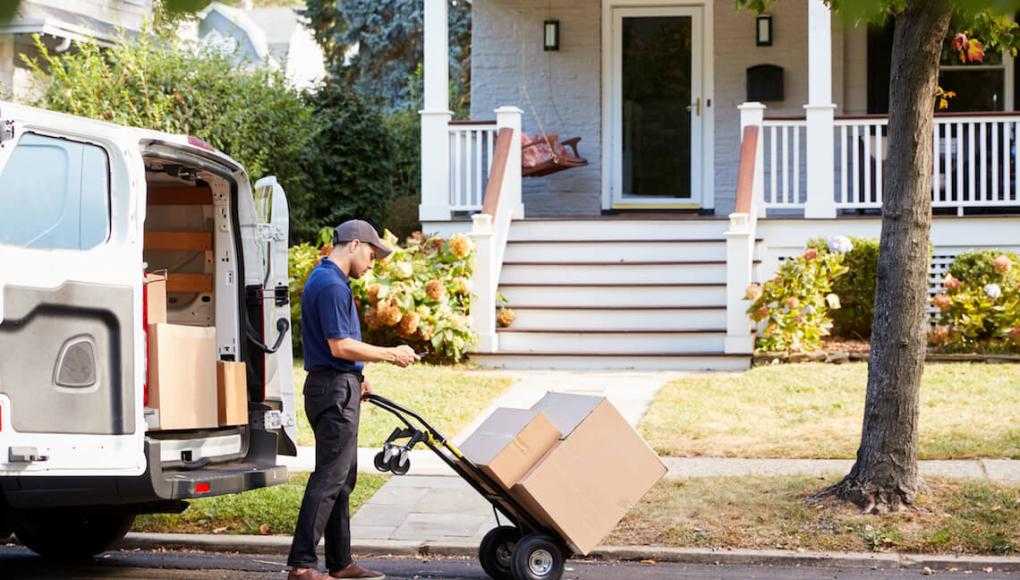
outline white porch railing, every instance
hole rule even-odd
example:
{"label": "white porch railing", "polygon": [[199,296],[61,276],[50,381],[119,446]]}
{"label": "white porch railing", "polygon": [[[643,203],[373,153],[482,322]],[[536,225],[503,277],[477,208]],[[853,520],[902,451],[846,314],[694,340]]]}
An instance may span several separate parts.
{"label": "white porch railing", "polygon": [[[961,216],[967,208],[1020,207],[1020,146],[1020,114],[936,114],[933,143],[934,165],[932,191],[933,208],[955,208]],[[884,116],[848,116],[835,119],[833,188],[835,208],[848,210],[881,208],[884,197],[883,172],[888,153],[888,119]],[[804,209],[812,192],[808,190],[806,176],[807,121],[801,118],[763,120],[764,177],[763,202],[767,209]]]}
{"label": "white porch railing", "polygon": [[492,172],[486,182],[478,213],[473,214],[471,236],[476,246],[475,265],[472,280],[474,299],[471,306],[471,327],[478,339],[477,352],[496,352],[498,348],[496,329],[496,314],[498,285],[512,219],[523,219],[521,151],[521,110],[514,107],[503,107],[497,110],[496,135],[490,159]]}
{"label": "white porch railing", "polygon": [[494,121],[451,121],[449,125],[450,171],[449,181],[450,185],[450,211],[475,212],[482,209],[485,186],[489,180],[492,164],[498,124]]}

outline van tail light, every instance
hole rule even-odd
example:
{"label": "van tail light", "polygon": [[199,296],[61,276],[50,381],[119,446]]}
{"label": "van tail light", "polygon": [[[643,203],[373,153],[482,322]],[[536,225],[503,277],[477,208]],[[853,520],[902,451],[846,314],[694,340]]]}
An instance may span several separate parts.
{"label": "van tail light", "polygon": [[211,486],[209,482],[196,482],[194,486],[194,494],[205,494],[211,492]]}

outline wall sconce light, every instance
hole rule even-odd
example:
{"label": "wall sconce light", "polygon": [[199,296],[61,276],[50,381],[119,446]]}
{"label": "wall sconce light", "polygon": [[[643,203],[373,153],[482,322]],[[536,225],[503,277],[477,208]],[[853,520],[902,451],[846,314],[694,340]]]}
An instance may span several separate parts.
{"label": "wall sconce light", "polygon": [[773,42],[773,23],[771,15],[762,14],[757,16],[756,21],[756,46],[772,46]]}
{"label": "wall sconce light", "polygon": [[558,51],[560,46],[560,24],[559,20],[548,20],[544,22],[544,51]]}

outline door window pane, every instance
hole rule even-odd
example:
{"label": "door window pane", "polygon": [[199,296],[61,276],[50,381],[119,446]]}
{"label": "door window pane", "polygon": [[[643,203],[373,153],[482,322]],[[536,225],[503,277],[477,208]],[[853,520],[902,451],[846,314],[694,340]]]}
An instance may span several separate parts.
{"label": "door window pane", "polygon": [[692,18],[688,16],[624,18],[622,24],[622,165],[623,195],[628,196],[650,196],[691,197],[691,114],[688,108],[692,101]]}
{"label": "door window pane", "polygon": [[88,144],[34,134],[24,134],[0,175],[0,244],[46,249],[87,249],[100,244],[109,236],[109,158],[102,148]]}

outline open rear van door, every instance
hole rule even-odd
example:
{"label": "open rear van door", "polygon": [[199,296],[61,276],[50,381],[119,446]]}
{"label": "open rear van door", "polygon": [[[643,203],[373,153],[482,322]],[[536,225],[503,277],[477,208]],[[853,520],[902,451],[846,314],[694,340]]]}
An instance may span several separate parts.
{"label": "open rear van door", "polygon": [[85,126],[6,105],[0,140],[0,475],[40,476],[139,475],[145,471],[141,401],[144,378],[144,343],[141,319],[141,213],[135,188],[144,183],[143,163],[137,151],[118,145],[124,139],[118,127]]}
{"label": "open rear van door", "polygon": [[277,415],[271,413],[268,417],[277,417],[285,440],[281,441],[281,451],[287,454],[296,455],[297,436],[291,322],[291,306],[289,296],[289,211],[285,191],[273,175],[258,180],[254,187],[254,197],[257,221],[257,241],[265,251],[266,269],[263,292],[263,325],[265,340],[274,351],[265,355],[265,400],[279,402],[283,411]]}

